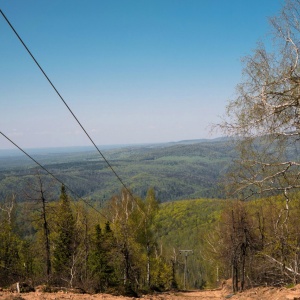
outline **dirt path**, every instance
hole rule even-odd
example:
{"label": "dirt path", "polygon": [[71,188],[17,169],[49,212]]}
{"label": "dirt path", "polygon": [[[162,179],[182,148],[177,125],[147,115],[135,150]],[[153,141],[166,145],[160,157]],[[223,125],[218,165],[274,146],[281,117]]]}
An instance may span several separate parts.
{"label": "dirt path", "polygon": [[[71,300],[128,300],[137,299],[132,297],[114,296],[106,294],[86,295],[88,294],[72,294],[60,292],[58,293],[39,293],[41,292],[19,294],[5,293],[0,293],[0,299],[11,300],[23,300],[21,299],[30,300],[55,300],[60,299]],[[204,291],[169,293],[165,293],[154,295],[146,295],[138,299],[148,300],[170,300],[172,299],[177,300],[190,299],[188,300],[199,299],[226,299],[224,294],[221,290],[219,291]]]}
{"label": "dirt path", "polygon": [[[227,289],[196,291],[185,292],[167,293],[152,295],[146,295],[138,299],[151,300],[172,300],[170,299],[179,300],[199,300],[204,299],[208,300],[221,299],[246,300],[300,300],[300,285],[298,285],[293,288],[288,289],[284,288],[256,288],[248,290],[242,293],[233,294]],[[137,298],[130,297],[114,296],[106,294],[98,294],[94,295],[82,294],[76,294],[60,292],[56,293],[45,293],[39,292],[19,294],[4,292],[0,292],[0,299],[7,300],[56,300],[61,299],[70,300],[132,300]]]}

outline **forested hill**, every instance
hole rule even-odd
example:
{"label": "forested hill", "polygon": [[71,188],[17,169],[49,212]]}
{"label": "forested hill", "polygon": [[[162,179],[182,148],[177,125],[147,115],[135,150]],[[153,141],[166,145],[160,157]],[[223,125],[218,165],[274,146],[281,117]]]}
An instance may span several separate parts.
{"label": "forested hill", "polygon": [[[204,140],[184,141],[176,143],[116,147],[103,150],[105,156],[125,183],[135,194],[144,197],[149,187],[154,187],[158,198],[162,202],[180,199],[206,197],[223,198],[224,194],[218,183],[220,178],[235,156],[233,145],[222,139],[215,140]],[[82,197],[88,197],[93,200],[99,200],[104,201],[108,199],[115,193],[119,192],[121,188],[120,182],[115,177],[101,157],[96,153],[88,149],[74,149],[68,152],[56,149],[54,154],[49,151],[33,151],[32,156]],[[4,199],[7,194],[16,193],[20,200],[24,199],[24,191],[31,187],[34,183],[38,167],[27,157],[15,153],[10,156],[6,153],[0,156],[0,199]],[[58,186],[53,195],[59,192]]]}

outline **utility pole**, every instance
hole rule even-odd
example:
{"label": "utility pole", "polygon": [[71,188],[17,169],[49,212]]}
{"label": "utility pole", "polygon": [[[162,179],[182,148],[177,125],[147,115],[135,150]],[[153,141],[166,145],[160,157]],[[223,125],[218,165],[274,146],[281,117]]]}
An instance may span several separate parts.
{"label": "utility pole", "polygon": [[193,254],[193,250],[179,250],[179,253],[185,256],[184,274],[184,290],[186,290],[186,286],[187,274],[187,258],[189,254]]}

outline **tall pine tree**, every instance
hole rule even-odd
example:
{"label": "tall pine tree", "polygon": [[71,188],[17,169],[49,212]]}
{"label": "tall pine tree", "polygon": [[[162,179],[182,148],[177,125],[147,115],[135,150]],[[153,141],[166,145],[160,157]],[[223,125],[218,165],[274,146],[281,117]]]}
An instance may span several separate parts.
{"label": "tall pine tree", "polygon": [[112,253],[113,247],[112,243],[113,239],[113,232],[111,231],[109,221],[105,225],[105,230],[103,234],[99,224],[96,225],[92,240],[92,247],[91,252],[89,258],[89,264],[91,272],[91,275],[94,281],[94,287],[96,292],[101,292],[105,291],[109,287],[115,286],[117,280],[112,263],[113,259]]}
{"label": "tall pine tree", "polygon": [[75,223],[71,207],[71,204],[68,196],[67,196],[64,184],[61,188],[60,202],[57,213],[57,227],[56,238],[54,242],[53,261],[53,265],[54,271],[56,275],[56,279],[67,281],[70,276],[70,269],[72,265],[72,256],[74,253]]}

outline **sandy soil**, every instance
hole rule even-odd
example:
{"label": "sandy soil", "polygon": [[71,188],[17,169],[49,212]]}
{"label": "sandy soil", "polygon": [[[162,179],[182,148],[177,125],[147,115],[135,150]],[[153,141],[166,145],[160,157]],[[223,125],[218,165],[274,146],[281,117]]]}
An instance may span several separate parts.
{"label": "sandy soil", "polygon": [[[165,293],[152,295],[146,295],[138,299],[149,300],[168,300],[172,299],[177,300],[182,300],[205,299],[209,300],[214,299],[218,299],[259,300],[284,300],[289,299],[296,300],[300,300],[300,284],[290,289],[284,288],[260,287],[247,290],[241,293],[232,294],[227,286],[222,289],[212,290]],[[137,299],[137,298],[130,297],[114,296],[106,294],[98,294],[94,295],[84,294],[77,294],[61,292],[55,293],[44,293],[40,292],[26,293],[19,294],[2,291],[0,293],[0,299],[7,300],[54,300],[61,299],[84,300],[122,300]]]}

